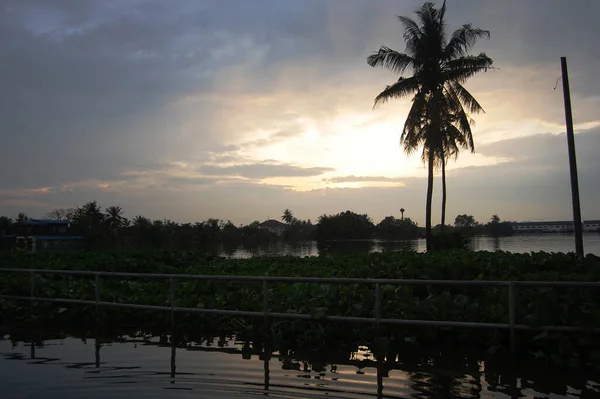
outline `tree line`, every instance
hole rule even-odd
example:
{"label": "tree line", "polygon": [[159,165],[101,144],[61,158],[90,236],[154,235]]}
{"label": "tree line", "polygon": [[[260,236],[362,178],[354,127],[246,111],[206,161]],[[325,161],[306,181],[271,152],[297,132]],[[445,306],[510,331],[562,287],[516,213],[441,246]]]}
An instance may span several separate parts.
{"label": "tree line", "polygon": [[[296,218],[291,210],[286,209],[281,217],[284,228],[281,234],[276,234],[263,227],[258,220],[246,225],[236,225],[232,222],[211,218],[201,222],[179,223],[166,219],[155,220],[139,215],[129,219],[125,217],[123,208],[119,206],[109,206],[104,209],[94,200],[81,206],[70,209],[56,209],[46,214],[44,218],[56,220],[68,220],[71,224],[69,234],[82,236],[92,248],[113,248],[117,247],[142,248],[210,249],[220,245],[236,248],[241,245],[250,247],[275,240],[293,241],[314,241],[372,239],[401,240],[415,239],[424,236],[424,229],[409,218],[388,216],[375,224],[370,216],[349,211],[320,216],[316,223]],[[477,223],[471,215],[458,215],[453,226],[445,226],[447,231],[458,232],[465,235],[481,234],[504,235],[513,233],[511,224],[500,220],[495,214],[487,224]],[[0,217],[0,235],[10,235],[15,233],[17,224],[30,219],[25,213],[19,213],[15,219],[4,216]],[[433,230],[442,230],[440,225]]]}

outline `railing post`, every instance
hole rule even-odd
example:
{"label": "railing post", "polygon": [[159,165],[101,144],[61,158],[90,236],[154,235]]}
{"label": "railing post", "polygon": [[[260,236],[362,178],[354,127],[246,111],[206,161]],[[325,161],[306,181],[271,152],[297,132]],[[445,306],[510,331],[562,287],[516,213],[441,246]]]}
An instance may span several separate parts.
{"label": "railing post", "polygon": [[173,336],[175,329],[175,310],[174,312],[175,304],[175,282],[173,277],[170,277],[169,280],[170,287],[169,300],[171,309],[170,313],[171,327],[171,335],[172,333],[171,339],[174,340]]}
{"label": "railing post", "polygon": [[379,282],[375,283],[375,317],[378,330],[380,328],[381,312],[382,312],[381,307],[381,300],[382,302],[381,293],[381,285]]}
{"label": "railing post", "polygon": [[95,304],[96,318],[96,322],[100,321],[99,320],[99,312],[100,292],[100,277],[98,273],[94,273],[95,283]]}
{"label": "railing post", "polygon": [[516,297],[515,284],[511,281],[509,284],[509,291],[508,289],[509,296],[508,301],[509,299],[509,325],[510,343],[510,347],[511,353],[516,354],[516,334],[515,330],[516,320]]}
{"label": "railing post", "polygon": [[30,273],[30,308],[31,318],[33,321],[34,317],[34,307],[35,287],[35,272],[32,270]]}
{"label": "railing post", "polygon": [[268,282],[265,278],[263,281],[263,285],[262,289],[263,293],[263,303],[262,307],[264,322],[265,326],[269,325],[268,324],[269,302],[268,293]]}

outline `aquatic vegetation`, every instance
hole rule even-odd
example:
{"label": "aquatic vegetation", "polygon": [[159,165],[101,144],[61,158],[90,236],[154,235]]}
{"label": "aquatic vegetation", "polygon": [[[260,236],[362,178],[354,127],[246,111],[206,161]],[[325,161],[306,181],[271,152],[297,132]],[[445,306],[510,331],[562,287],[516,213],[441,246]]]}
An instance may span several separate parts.
{"label": "aquatic vegetation", "polygon": [[[130,252],[99,252],[51,254],[6,253],[0,260],[0,268],[66,269],[117,272],[197,274],[211,275],[334,277],[452,280],[569,281],[600,281],[600,258],[591,255],[579,263],[574,254],[533,253],[529,254],[453,251],[425,254],[410,252],[395,252],[314,257],[277,257],[229,260],[191,252],[165,251],[134,251]],[[237,318],[221,316],[177,313],[177,326],[185,330],[206,329],[253,336],[266,334],[278,342],[317,345],[337,345],[373,340],[376,336],[382,343],[401,342],[413,345],[446,344],[465,344],[492,351],[505,351],[508,346],[507,331],[410,326],[394,327],[334,323],[323,320],[270,320],[266,327],[262,318]],[[389,318],[507,323],[509,310],[507,287],[486,287],[382,285],[382,317]],[[311,314],[319,319],[327,315],[374,317],[375,298],[373,286],[352,284],[269,283],[268,292],[270,312]],[[572,288],[518,287],[516,303],[517,323],[535,326],[550,325],[600,327],[600,289]],[[116,325],[141,325],[170,329],[169,312],[111,308],[104,308],[96,315],[94,306],[36,303],[31,310],[29,302],[2,300],[0,316],[5,323],[30,319],[32,311],[38,322],[94,323],[98,315],[101,322]],[[175,286],[176,306],[180,307],[253,311],[262,311],[262,286],[261,282],[181,280]],[[534,331],[518,331],[519,350],[539,359],[575,367],[591,363],[600,364],[599,340],[591,333],[541,333]],[[169,282],[165,280],[101,278],[101,301],[169,306]],[[39,275],[35,282],[35,296],[93,300],[95,295],[94,277],[79,276]],[[30,285],[29,274],[2,272],[0,276],[0,293],[7,295],[29,295]]]}

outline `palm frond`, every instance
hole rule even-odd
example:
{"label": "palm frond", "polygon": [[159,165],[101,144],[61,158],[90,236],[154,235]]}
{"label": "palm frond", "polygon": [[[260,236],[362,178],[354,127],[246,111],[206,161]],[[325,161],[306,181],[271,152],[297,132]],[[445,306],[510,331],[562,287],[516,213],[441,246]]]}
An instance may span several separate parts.
{"label": "palm frond", "polygon": [[490,38],[490,32],[488,31],[477,28],[473,28],[471,24],[466,24],[461,28],[456,30],[453,34],[444,51],[445,59],[450,60],[465,56],[480,38]]}
{"label": "palm frond", "polygon": [[386,87],[375,99],[374,104],[374,108],[392,99],[401,98],[406,96],[418,90],[419,88],[419,82],[415,77],[405,78],[400,78],[395,84]]}
{"label": "palm frond", "polygon": [[443,79],[445,81],[456,81],[460,83],[464,83],[469,78],[480,72],[485,72],[490,69],[492,69],[493,60],[484,53],[481,53],[476,56],[466,56],[446,62],[444,66]]}
{"label": "palm frond", "polygon": [[404,151],[407,155],[411,155],[423,142],[425,138],[424,126],[426,125],[426,116],[424,111],[427,101],[426,93],[418,92],[413,99],[413,103],[406,119],[400,139],[400,141]]}
{"label": "palm frond", "polygon": [[367,57],[367,63],[372,67],[381,66],[395,73],[402,74],[407,68],[411,66],[413,62],[413,58],[406,54],[400,53],[385,46],[381,46],[379,51]]}
{"label": "palm frond", "polygon": [[455,91],[451,86],[447,85],[444,88],[445,96],[444,96],[446,115],[444,121],[446,125],[452,125],[456,127],[460,133],[462,137],[460,144],[461,146],[474,152],[474,141],[471,126],[472,120],[465,112],[459,97]]}
{"label": "palm frond", "polygon": [[485,111],[479,103],[470,93],[466,88],[456,81],[451,81],[447,83],[449,84],[456,95],[460,100],[462,104],[466,106],[466,107],[470,113],[478,113],[482,112],[485,113]]}
{"label": "palm frond", "polygon": [[420,27],[412,18],[403,16],[397,16],[403,26],[404,32],[403,37],[406,44],[406,49],[409,54],[413,57],[419,53],[419,43],[423,34]]}

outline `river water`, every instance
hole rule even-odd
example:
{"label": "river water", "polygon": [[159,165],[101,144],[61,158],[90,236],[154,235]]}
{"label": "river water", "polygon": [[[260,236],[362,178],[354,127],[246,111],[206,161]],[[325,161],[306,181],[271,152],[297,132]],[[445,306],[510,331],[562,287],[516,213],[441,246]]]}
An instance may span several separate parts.
{"label": "river water", "polygon": [[[254,256],[275,256],[280,255],[303,256],[317,256],[324,253],[341,252],[368,252],[414,250],[420,252],[425,252],[425,239],[396,241],[384,240],[363,240],[330,242],[326,244],[320,244],[315,241],[298,242],[294,243],[282,242],[273,242],[266,245],[251,248],[243,247],[220,248],[219,255],[230,258],[246,258]],[[574,236],[567,234],[545,234],[543,235],[519,235],[504,237],[492,237],[478,236],[472,238],[470,245],[473,250],[495,251],[499,250],[520,253],[536,252],[540,251],[551,252],[575,252]],[[584,234],[584,250],[586,254],[590,253],[600,257],[600,234],[594,233]]]}
{"label": "river water", "polygon": [[325,354],[318,352],[300,354],[276,353],[266,356],[243,342],[228,340],[186,344],[176,347],[156,337],[86,340],[65,336],[34,339],[35,345],[4,334],[0,339],[0,383],[3,399],[37,398],[51,399],[84,398],[248,398],[266,395],[277,398],[486,398],[587,398],[600,397],[599,379],[578,373],[555,373],[543,367],[502,366],[488,360],[482,360],[464,355],[443,356],[439,354],[426,358],[407,360],[401,354],[377,363],[366,348],[359,347],[354,351]]}

